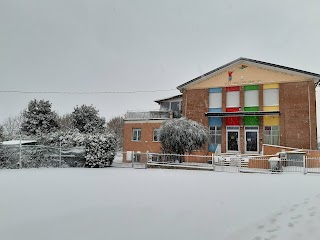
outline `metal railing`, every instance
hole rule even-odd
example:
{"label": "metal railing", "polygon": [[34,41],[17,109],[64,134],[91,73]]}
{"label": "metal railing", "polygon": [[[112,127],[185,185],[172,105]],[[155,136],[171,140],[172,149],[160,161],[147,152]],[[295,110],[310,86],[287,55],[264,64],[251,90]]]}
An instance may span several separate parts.
{"label": "metal railing", "polygon": [[312,158],[304,156],[301,158],[280,158],[273,156],[253,156],[231,155],[221,155],[217,156],[213,155],[187,155],[167,154],[157,153],[125,152],[123,154],[123,164],[133,167],[136,165],[145,165],[145,167],[149,167],[178,168],[184,168],[205,169],[222,172],[243,172],[266,173],[282,173],[291,172],[307,174],[308,173],[320,173],[320,158]]}
{"label": "metal railing", "polygon": [[170,112],[168,111],[128,111],[125,115],[125,120],[147,120],[156,119],[169,119],[170,117]]}

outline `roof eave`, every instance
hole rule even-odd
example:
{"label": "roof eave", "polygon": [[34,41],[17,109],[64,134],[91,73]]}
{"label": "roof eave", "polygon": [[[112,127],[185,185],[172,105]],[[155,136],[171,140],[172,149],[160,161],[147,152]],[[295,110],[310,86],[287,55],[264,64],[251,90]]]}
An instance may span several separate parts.
{"label": "roof eave", "polygon": [[275,68],[282,69],[292,72],[298,73],[315,77],[313,81],[318,82],[320,79],[320,74],[310,72],[284,66],[276,64],[261,61],[248,58],[245,58],[241,57],[237,59],[219,67],[213,70],[193,79],[185,83],[178,86],[177,89],[182,93],[188,85],[189,85],[203,78],[204,79],[214,74],[214,73],[218,73],[228,67],[229,67],[234,64],[239,63],[242,61],[249,62],[255,64],[267,66]]}

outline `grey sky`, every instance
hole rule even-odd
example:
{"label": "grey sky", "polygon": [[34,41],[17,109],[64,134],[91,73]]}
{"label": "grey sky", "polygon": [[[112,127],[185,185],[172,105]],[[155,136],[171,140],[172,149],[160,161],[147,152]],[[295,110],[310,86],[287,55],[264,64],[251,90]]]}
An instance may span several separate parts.
{"label": "grey sky", "polygon": [[[319,61],[320,51],[320,1],[316,0],[271,0],[267,1],[247,0],[240,1],[220,0],[197,1],[179,0],[51,0],[0,0],[0,90],[45,91],[124,91],[174,89],[179,85],[241,56],[283,65],[313,72],[320,73]],[[0,93],[0,123],[9,116],[15,116],[26,107],[29,101],[34,98],[50,100],[54,110],[61,114],[72,112],[74,106],[84,104],[94,104],[100,111],[101,115],[107,118],[123,114],[129,109],[154,109],[158,107],[153,101],[160,98],[172,96],[180,92],[176,90],[166,92],[127,94],[76,95],[32,94],[24,94]]]}

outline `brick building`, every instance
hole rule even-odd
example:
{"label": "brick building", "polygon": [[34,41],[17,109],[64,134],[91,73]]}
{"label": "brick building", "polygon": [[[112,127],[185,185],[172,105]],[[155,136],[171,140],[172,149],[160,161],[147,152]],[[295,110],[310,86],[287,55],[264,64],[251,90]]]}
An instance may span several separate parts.
{"label": "brick building", "polygon": [[[162,123],[167,120],[173,118],[177,118],[181,117],[182,107],[182,95],[179,95],[171,97],[154,101],[159,104],[159,110],[151,111],[129,111],[125,114],[124,129],[124,136],[123,149],[124,153],[123,158],[124,162],[132,157],[128,155],[132,152],[139,152],[143,153],[150,152],[157,153],[161,151],[161,144],[158,139],[158,131]],[[137,159],[141,161],[146,161],[146,159]]]}
{"label": "brick building", "polygon": [[[234,152],[252,154],[259,154],[262,149],[262,144],[281,145],[295,148],[312,149],[317,149],[316,108],[315,88],[319,82],[320,75],[305,71],[246,58],[239,58],[177,87],[182,94],[182,105],[179,106],[184,117],[200,122],[210,129],[210,142],[205,150],[209,152],[215,152],[217,147],[220,143],[222,152]],[[124,151],[147,151],[151,152],[160,151],[160,143],[154,144],[148,144],[154,134],[154,129],[158,128],[165,119],[154,121],[133,122],[125,120],[125,135]],[[141,139],[138,143],[134,140],[135,130],[139,125],[141,129]],[[160,99],[157,103],[162,104]]]}

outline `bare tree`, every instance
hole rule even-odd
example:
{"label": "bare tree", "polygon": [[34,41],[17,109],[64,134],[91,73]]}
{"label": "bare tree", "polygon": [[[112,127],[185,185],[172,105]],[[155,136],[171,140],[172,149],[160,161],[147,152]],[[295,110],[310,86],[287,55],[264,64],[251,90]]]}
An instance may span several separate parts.
{"label": "bare tree", "polygon": [[60,130],[65,131],[66,131],[70,130],[74,128],[72,120],[72,116],[69,112],[69,114],[66,114],[58,117],[58,120],[57,120],[60,127]]}
{"label": "bare tree", "polygon": [[109,120],[106,125],[108,126],[106,127],[108,132],[113,133],[116,137],[118,145],[118,149],[121,150],[123,146],[123,134],[124,118],[121,116],[116,116],[118,117],[114,117]]}
{"label": "bare tree", "polygon": [[7,140],[18,139],[20,134],[20,129],[23,117],[22,114],[17,115],[19,116],[13,117],[9,117],[4,121],[3,126],[3,135],[5,140]]}

